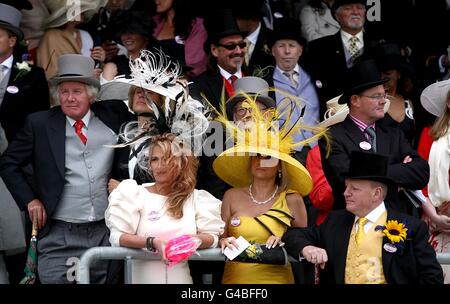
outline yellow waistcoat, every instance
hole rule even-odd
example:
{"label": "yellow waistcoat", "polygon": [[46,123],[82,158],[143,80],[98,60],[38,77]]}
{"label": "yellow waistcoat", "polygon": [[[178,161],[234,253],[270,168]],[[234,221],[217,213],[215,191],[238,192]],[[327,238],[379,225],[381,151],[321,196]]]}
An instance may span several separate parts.
{"label": "yellow waistcoat", "polygon": [[360,244],[356,246],[356,230],[354,225],[351,233],[348,247],[345,271],[345,284],[387,284],[384,276],[382,260],[382,231],[375,231],[375,227],[379,225],[385,225],[387,218],[387,212],[385,211],[373,225],[364,237]]}

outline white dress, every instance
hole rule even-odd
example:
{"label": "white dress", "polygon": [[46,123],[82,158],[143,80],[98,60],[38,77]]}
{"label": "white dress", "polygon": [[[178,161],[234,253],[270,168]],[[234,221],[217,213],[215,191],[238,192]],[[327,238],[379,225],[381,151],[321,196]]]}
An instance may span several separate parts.
{"label": "white dress", "polygon": [[[167,241],[175,237],[185,234],[193,235],[203,233],[213,234],[219,236],[223,233],[224,223],[221,218],[221,201],[217,199],[204,190],[195,190],[188,198],[184,204],[182,218],[178,219],[168,216],[165,212],[166,197],[148,191],[145,187],[153,184],[137,185],[136,181],[129,179],[122,181],[119,185],[109,196],[109,205],[105,213],[105,221],[111,231],[110,240],[112,246],[120,246],[119,241],[120,236],[124,233],[146,236],[156,236]],[[192,280],[187,262],[181,262],[168,268],[161,260],[146,261],[140,260],[132,260],[132,283],[173,284],[191,284]]]}

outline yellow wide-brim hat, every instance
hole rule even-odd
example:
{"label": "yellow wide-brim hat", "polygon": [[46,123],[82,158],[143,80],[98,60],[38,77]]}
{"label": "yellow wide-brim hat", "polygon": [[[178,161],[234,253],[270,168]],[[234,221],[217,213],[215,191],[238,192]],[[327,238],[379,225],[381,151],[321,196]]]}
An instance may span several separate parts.
{"label": "yellow wide-brim hat", "polygon": [[305,167],[299,162],[288,154],[277,150],[265,147],[260,147],[249,145],[244,145],[240,146],[236,146],[221,153],[213,162],[213,168],[218,177],[233,187],[244,187],[249,185],[252,180],[250,166],[250,156],[260,154],[274,157],[284,162],[288,181],[287,188],[293,190],[297,191],[300,195],[305,196],[309,194],[312,189],[313,184],[311,176]]}

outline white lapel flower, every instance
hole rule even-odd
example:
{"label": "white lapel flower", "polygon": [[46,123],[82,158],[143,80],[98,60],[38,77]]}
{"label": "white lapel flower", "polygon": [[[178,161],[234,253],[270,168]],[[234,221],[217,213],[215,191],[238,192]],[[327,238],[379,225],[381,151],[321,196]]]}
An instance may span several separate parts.
{"label": "white lapel flower", "polygon": [[19,77],[26,74],[31,71],[31,68],[29,64],[25,61],[23,62],[17,62],[15,66],[15,67],[18,71],[14,79],[14,81]]}

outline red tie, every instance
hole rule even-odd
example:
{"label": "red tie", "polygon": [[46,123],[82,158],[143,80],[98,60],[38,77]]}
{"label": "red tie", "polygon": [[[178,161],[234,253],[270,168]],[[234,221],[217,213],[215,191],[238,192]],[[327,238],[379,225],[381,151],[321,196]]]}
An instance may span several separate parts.
{"label": "red tie", "polygon": [[238,79],[236,75],[231,75],[229,79],[230,79],[231,83],[231,84],[233,87],[234,88],[235,81]]}
{"label": "red tie", "polygon": [[83,121],[81,120],[77,120],[74,125],[76,133],[83,143],[85,146],[87,141],[87,140],[86,136],[82,133],[82,129],[84,125]]}

